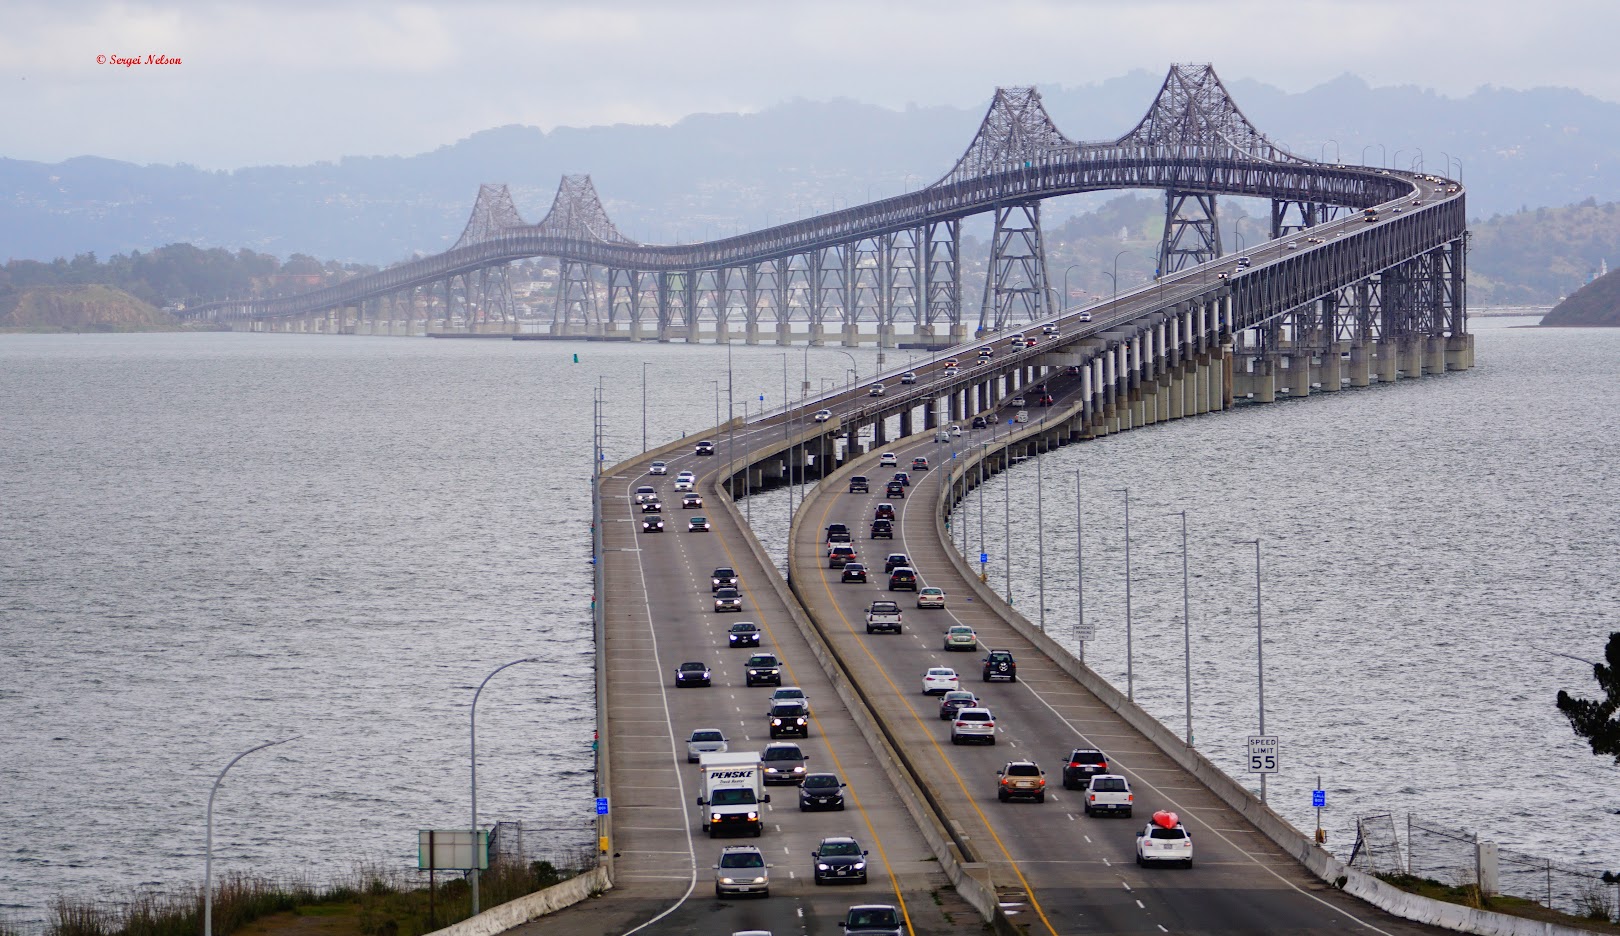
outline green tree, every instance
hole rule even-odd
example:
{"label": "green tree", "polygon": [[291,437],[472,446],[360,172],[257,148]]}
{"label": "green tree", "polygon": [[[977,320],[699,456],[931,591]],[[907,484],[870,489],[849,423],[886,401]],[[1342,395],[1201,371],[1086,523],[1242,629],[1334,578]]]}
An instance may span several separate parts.
{"label": "green tree", "polygon": [[1561,689],[1557,694],[1556,705],[1569,721],[1576,735],[1588,741],[1594,754],[1610,756],[1620,765],[1620,720],[1614,716],[1620,708],[1620,632],[1612,632],[1605,649],[1605,663],[1593,663],[1593,675],[1605,697],[1599,701],[1576,698]]}

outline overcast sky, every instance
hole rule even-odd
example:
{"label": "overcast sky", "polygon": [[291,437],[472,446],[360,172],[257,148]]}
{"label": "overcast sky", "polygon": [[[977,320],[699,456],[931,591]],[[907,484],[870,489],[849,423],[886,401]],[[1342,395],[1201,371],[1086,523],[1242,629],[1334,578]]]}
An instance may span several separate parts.
{"label": "overcast sky", "polygon": [[[517,123],[549,128],[626,122],[669,123],[694,112],[753,111],[793,98],[851,98],[898,108],[910,103],[981,107],[996,85],[1089,85],[1142,68],[1159,75],[1173,62],[1211,62],[1227,81],[1244,77],[1300,92],[1349,71],[1376,86],[1411,84],[1459,97],[1485,84],[1514,88],[1567,85],[1608,101],[1620,101],[1620,67],[1613,53],[1620,26],[1618,0],[1294,0],[1083,0],[798,0],[627,0],[502,2],[373,2],[369,0],[248,0],[244,2],[83,2],[79,0],[5,0],[0,31],[0,156],[51,162],[79,155],[218,168],[424,152],[489,127]],[[117,65],[114,59],[167,55],[180,64]]]}

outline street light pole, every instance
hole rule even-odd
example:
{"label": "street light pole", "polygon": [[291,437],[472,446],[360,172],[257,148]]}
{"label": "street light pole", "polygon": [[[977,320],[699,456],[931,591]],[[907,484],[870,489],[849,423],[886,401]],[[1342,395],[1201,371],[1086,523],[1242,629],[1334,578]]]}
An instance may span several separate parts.
{"label": "street light pole", "polygon": [[1058,311],[1065,309],[1070,299],[1068,275],[1071,271],[1079,266],[1079,264],[1071,264],[1065,269],[1064,276],[1064,292]]}
{"label": "street light pole", "polygon": [[[1261,541],[1257,538],[1254,542],[1256,553],[1256,615],[1257,637],[1257,694],[1259,721],[1259,735],[1265,736],[1264,717],[1263,642],[1261,549]],[[1266,786],[1267,774],[1261,773],[1261,795],[1262,803],[1266,803]]]}
{"label": "street light pole", "polygon": [[501,671],[512,666],[527,662],[538,662],[539,658],[532,657],[518,659],[502,665],[489,673],[475,691],[470,711],[471,813],[471,822],[473,862],[471,881],[472,915],[477,916],[480,911],[479,881],[481,860],[478,821],[476,777],[476,706],[482,690],[493,677]]}
{"label": "street light pole", "polygon": [[1077,601],[1078,613],[1077,628],[1078,658],[1080,662],[1084,663],[1085,638],[1083,584],[1083,540],[1081,476],[1078,468],[1075,473],[1076,489],[1076,533],[1077,555]]}
{"label": "street light pole", "polygon": [[1117,296],[1118,292],[1117,285],[1117,277],[1118,261],[1120,257],[1131,252],[1129,248],[1116,253],[1113,262],[1113,270],[1111,280],[1113,283],[1114,295],[1113,297],[1114,303],[1117,303]]}
{"label": "street light pole", "polygon": [[[745,504],[745,520],[751,527],[751,440],[745,430],[744,490]],[[743,402],[744,416],[744,423],[747,424],[748,402],[745,398]],[[734,457],[734,444],[729,454]]]}
{"label": "street light pole", "polygon": [[1182,539],[1184,594],[1184,638],[1185,686],[1186,743],[1190,749],[1194,746],[1194,740],[1192,724],[1192,694],[1190,672],[1190,586],[1188,552],[1187,513],[1184,509],[1180,514],[1182,525]]}
{"label": "street light pole", "polygon": [[721,426],[720,413],[720,405],[719,380],[706,381],[714,385],[715,391],[715,423],[716,427]]}
{"label": "street light pole", "polygon": [[1129,507],[1129,487],[1115,490],[1124,495],[1125,571],[1125,617],[1127,640],[1127,691],[1128,701],[1134,702],[1134,690],[1132,646],[1131,578]]}
{"label": "street light pole", "polygon": [[1004,568],[1005,584],[1004,588],[1008,605],[1012,606],[1014,602],[1012,590],[1012,580],[1010,574],[1010,443],[1006,443],[1003,448],[1004,504]]}
{"label": "street light pole", "polygon": [[1043,633],[1045,632],[1044,566],[1044,529],[1042,479],[1043,470],[1041,458],[1037,452],[1036,460],[1037,474],[1037,534],[1038,556],[1038,624]]}
{"label": "street light pole", "polygon": [[204,936],[212,936],[212,880],[211,863],[212,841],[212,814],[215,795],[220,787],[227,772],[239,761],[251,753],[294,740],[301,736],[264,743],[235,755],[218,774],[211,788],[206,809]]}
{"label": "street light pole", "polygon": [[648,451],[647,412],[647,370],[648,362],[641,362],[641,382],[642,434],[643,452]]}

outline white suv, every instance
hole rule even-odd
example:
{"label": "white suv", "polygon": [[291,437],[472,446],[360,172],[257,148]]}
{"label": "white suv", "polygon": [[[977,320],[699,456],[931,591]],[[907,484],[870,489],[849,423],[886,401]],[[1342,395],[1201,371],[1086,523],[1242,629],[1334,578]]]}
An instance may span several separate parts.
{"label": "white suv", "polygon": [[892,452],[885,452],[880,455],[879,467],[890,466],[898,466],[898,456]]}
{"label": "white suv", "polygon": [[1143,829],[1138,831],[1136,842],[1136,860],[1138,865],[1157,863],[1180,862],[1185,867],[1193,867],[1193,842],[1175,812],[1160,811],[1153,814],[1153,820]]}
{"label": "white suv", "polygon": [[951,740],[952,744],[960,744],[967,740],[984,741],[992,745],[996,743],[995,733],[996,725],[994,718],[989,709],[981,707],[967,707],[958,712],[952,725]]}

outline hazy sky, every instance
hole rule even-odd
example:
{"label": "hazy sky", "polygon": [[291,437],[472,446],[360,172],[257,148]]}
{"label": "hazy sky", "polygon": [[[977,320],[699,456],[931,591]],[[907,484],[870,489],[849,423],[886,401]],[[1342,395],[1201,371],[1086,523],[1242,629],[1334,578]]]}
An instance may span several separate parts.
{"label": "hazy sky", "polygon": [[[1298,92],[1350,71],[1376,86],[1412,83],[1458,97],[1486,84],[1508,87],[1567,86],[1620,102],[1620,68],[1612,53],[1620,22],[1618,0],[1294,0],[1076,0],[798,0],[543,0],[452,3],[357,0],[249,0],[245,2],[85,2],[81,0],[5,0],[0,28],[0,157],[55,161],[77,155],[221,168],[427,151],[489,127],[518,123],[548,128],[624,122],[670,123],[692,112],[757,110],[788,99],[846,97],[900,108],[909,103],[980,107],[997,84],[1085,85],[1142,68],[1159,75],[1173,62],[1211,62],[1225,79],[1249,78]],[[179,59],[179,64],[143,64],[148,55]]]}

